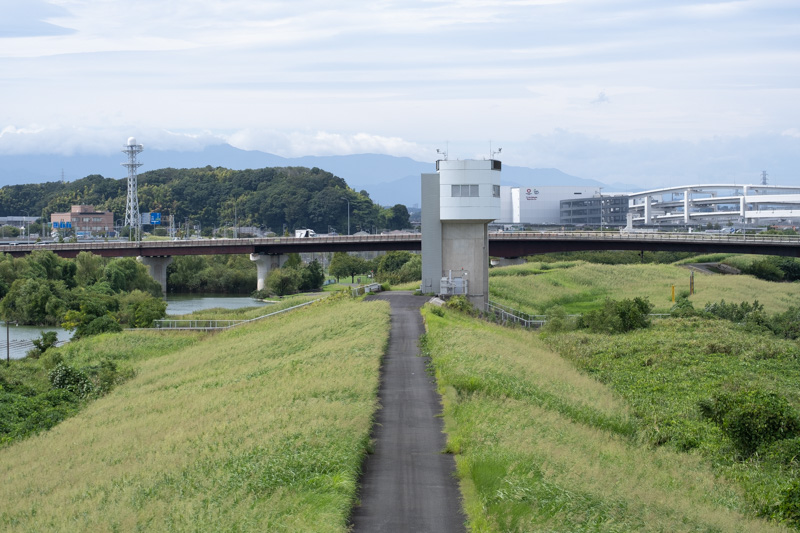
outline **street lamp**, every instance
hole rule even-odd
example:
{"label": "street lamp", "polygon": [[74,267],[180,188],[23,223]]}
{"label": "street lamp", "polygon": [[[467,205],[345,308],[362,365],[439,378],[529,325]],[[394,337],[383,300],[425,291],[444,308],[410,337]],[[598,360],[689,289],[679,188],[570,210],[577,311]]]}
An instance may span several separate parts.
{"label": "street lamp", "polygon": [[350,203],[348,198],[342,197],[347,203],[348,206],[347,211],[347,221],[348,219],[347,225],[348,223],[347,230],[347,234],[349,237],[350,233]]}

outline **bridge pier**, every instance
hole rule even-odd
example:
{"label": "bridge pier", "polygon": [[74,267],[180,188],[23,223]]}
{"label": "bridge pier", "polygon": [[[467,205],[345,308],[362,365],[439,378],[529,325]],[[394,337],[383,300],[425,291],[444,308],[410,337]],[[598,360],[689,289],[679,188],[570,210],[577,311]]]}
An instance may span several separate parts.
{"label": "bridge pier", "polygon": [[155,280],[159,282],[162,288],[162,292],[166,297],[167,283],[167,267],[173,260],[173,256],[138,256],[136,260],[148,267],[150,274]]}
{"label": "bridge pier", "polygon": [[257,267],[257,290],[263,290],[266,285],[266,280],[271,271],[282,267],[288,259],[288,254],[267,254],[251,253],[250,256],[251,261],[255,262]]}

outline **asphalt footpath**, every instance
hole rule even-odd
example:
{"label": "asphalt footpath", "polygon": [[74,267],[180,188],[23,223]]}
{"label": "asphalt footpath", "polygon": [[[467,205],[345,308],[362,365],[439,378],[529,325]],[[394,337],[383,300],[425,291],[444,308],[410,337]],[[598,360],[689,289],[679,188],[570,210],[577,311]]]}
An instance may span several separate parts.
{"label": "asphalt footpath", "polygon": [[427,298],[401,292],[385,292],[368,298],[388,301],[391,306],[391,331],[388,350],[383,362],[379,395],[382,408],[378,411],[376,427],[372,435],[375,440],[374,453],[368,456],[361,482],[360,503],[353,511],[352,530],[357,533],[396,532],[435,533],[465,532],[465,518],[462,512],[453,456],[441,452],[445,446],[441,408],[433,377],[426,372],[427,359],[419,356],[418,339],[425,330],[419,310]]}

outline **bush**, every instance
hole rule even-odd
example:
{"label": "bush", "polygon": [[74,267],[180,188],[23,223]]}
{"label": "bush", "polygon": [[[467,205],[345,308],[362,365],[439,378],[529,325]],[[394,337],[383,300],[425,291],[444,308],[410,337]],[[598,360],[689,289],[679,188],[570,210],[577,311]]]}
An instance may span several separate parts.
{"label": "bush", "polygon": [[448,309],[452,309],[472,315],[475,314],[475,309],[471,302],[467,298],[466,296],[461,295],[457,295],[448,299],[445,305]]}
{"label": "bush", "polygon": [[545,332],[551,333],[571,330],[575,328],[577,322],[573,318],[568,316],[565,309],[561,306],[555,306],[548,310],[546,322],[542,329]]}
{"label": "bush", "polygon": [[679,297],[670,310],[670,315],[675,318],[682,318],[696,316],[698,313],[691,301],[689,301],[688,297]]}
{"label": "bush", "polygon": [[800,525],[800,481],[796,480],[781,493],[781,500],[778,506],[778,513],[783,519],[795,525]]}
{"label": "bush", "polygon": [[636,297],[632,300],[628,299],[618,301],[606,299],[602,309],[591,311],[583,315],[578,321],[578,326],[599,333],[622,333],[638,329],[650,327],[649,313],[653,310],[653,306],[647,298]]}
{"label": "bush", "polygon": [[743,270],[743,273],[751,275],[763,280],[770,281],[780,281],[784,279],[785,273],[778,265],[774,258],[767,257],[753,262],[748,267]]}
{"label": "bush", "polygon": [[93,391],[93,387],[92,383],[83,371],[62,363],[60,363],[50,372],[49,377],[52,387],[56,389],[63,389],[72,393],[82,398],[88,397]]}
{"label": "bush", "polygon": [[800,437],[796,437],[779,440],[768,446],[764,453],[764,457],[769,460],[776,463],[788,466],[800,466]]}
{"label": "bush", "polygon": [[701,415],[715,422],[732,441],[740,455],[747,458],[757,451],[759,447],[770,444],[779,440],[797,437],[800,432],[800,418],[786,399],[775,393],[758,390],[744,390],[733,393],[721,393],[699,403]]}

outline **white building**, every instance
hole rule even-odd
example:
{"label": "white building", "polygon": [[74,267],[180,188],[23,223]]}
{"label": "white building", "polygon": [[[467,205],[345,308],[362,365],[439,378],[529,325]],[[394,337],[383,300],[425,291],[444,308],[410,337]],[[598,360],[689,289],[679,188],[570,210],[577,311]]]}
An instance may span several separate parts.
{"label": "white building", "polygon": [[800,187],[791,186],[718,184],[698,184],[652,190],[628,195],[630,211],[633,215],[633,223],[643,225],[698,225],[712,223],[718,224],[727,223],[757,224],[796,223],[800,222]]}
{"label": "white building", "polygon": [[564,200],[568,200],[600,197],[600,187],[592,186],[529,186],[521,187],[501,186],[501,212],[497,222],[511,224],[560,224],[561,207],[560,202]]}

